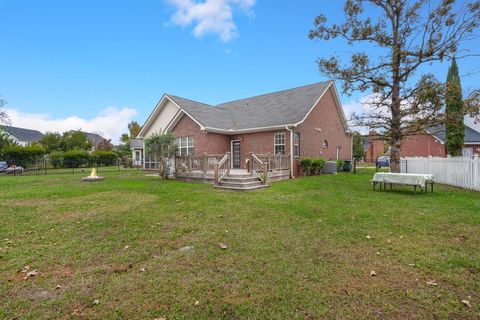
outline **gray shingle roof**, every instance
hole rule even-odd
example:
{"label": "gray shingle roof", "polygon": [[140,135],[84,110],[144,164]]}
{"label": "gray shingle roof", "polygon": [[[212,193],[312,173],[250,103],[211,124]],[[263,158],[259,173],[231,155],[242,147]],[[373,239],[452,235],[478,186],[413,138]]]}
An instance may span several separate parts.
{"label": "gray shingle roof", "polygon": [[40,140],[44,135],[44,134],[36,130],[15,127],[9,126],[0,126],[0,130],[4,131],[13,136],[20,141],[27,142],[35,142]]}
{"label": "gray shingle roof", "polygon": [[[467,143],[480,143],[480,132],[466,125],[465,126],[465,135],[464,142]],[[428,132],[438,138],[440,141],[445,142],[446,140],[446,135],[445,126],[443,125],[437,125],[439,126],[432,127],[427,130]]]}
{"label": "gray shingle roof", "polygon": [[317,100],[322,96],[332,82],[329,81],[257,96],[249,98],[228,102],[213,106],[171,95],[166,94],[171,99],[197,121],[205,127],[227,130],[233,130],[257,128],[293,124],[301,121],[308,113],[314,105]]}
{"label": "gray shingle roof", "polygon": [[95,146],[104,140],[104,138],[98,134],[94,133],[85,132],[81,131],[78,131],[83,133],[93,146]]}

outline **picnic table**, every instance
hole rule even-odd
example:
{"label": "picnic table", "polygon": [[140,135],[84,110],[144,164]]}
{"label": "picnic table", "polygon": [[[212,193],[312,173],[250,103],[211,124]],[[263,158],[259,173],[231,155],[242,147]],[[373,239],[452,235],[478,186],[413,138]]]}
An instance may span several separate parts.
{"label": "picnic table", "polygon": [[392,185],[409,185],[414,187],[415,194],[416,194],[418,186],[423,194],[423,191],[428,192],[428,184],[431,188],[431,193],[433,193],[433,184],[435,183],[435,179],[434,175],[430,174],[419,174],[397,173],[383,173],[379,172],[374,174],[372,181],[373,185],[373,190],[375,190],[376,185],[380,183],[380,192],[382,189],[382,184],[385,191],[387,185],[390,185],[390,189],[392,189]]}

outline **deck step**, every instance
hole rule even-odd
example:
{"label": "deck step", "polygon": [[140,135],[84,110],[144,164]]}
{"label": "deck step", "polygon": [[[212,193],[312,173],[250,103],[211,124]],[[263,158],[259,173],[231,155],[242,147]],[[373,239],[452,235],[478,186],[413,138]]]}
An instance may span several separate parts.
{"label": "deck step", "polygon": [[257,186],[262,185],[262,181],[258,180],[255,181],[241,182],[223,181],[223,180],[218,184],[221,186],[230,187],[245,188]]}
{"label": "deck step", "polygon": [[259,189],[265,187],[262,181],[258,176],[251,174],[231,174],[224,177],[219,181],[219,185],[215,187],[225,189],[241,191],[250,191]]}
{"label": "deck step", "polygon": [[244,177],[225,176],[225,177],[220,180],[223,182],[228,182],[243,183],[252,182],[261,181],[259,178],[254,176]]}
{"label": "deck step", "polygon": [[267,185],[262,184],[258,185],[249,187],[236,187],[226,186],[218,185],[220,186],[215,186],[215,188],[223,189],[237,191],[253,191],[258,190],[269,186]]}

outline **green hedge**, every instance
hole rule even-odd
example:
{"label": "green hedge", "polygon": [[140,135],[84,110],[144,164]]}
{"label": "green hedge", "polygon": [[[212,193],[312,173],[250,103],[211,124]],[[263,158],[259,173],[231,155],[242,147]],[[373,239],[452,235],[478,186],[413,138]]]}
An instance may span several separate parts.
{"label": "green hedge", "polygon": [[45,155],[45,149],[40,146],[29,146],[25,147],[17,145],[7,146],[3,148],[0,153],[0,160],[7,161],[8,165],[14,165],[25,167],[25,168],[39,160]]}
{"label": "green hedge", "polygon": [[50,153],[49,157],[51,163],[54,168],[63,168],[64,166],[64,152],[58,151]]}
{"label": "green hedge", "polygon": [[63,153],[63,167],[70,168],[75,168],[88,165],[91,164],[93,159],[91,154],[87,151],[78,149],[74,149],[74,150],[67,151]]}
{"label": "green hedge", "polygon": [[107,166],[116,165],[117,163],[118,157],[117,153],[116,153],[112,151],[104,151],[98,150],[93,153],[93,159],[99,167],[100,166]]}
{"label": "green hedge", "polygon": [[71,151],[61,152],[52,152],[50,155],[50,162],[54,168],[75,168],[85,166],[109,166],[117,164],[118,156],[114,151],[96,151],[92,154],[88,152],[83,150],[76,149]]}
{"label": "green hedge", "polygon": [[313,175],[320,174],[325,165],[325,160],[322,158],[313,159],[307,158],[305,158],[300,160],[300,164],[299,164],[302,170],[308,175]]}

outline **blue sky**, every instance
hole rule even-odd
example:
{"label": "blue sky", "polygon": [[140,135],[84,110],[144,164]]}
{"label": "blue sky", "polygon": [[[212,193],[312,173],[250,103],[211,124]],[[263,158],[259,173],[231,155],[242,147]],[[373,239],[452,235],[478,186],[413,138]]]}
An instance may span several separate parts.
{"label": "blue sky", "polygon": [[[126,131],[126,123],[133,118],[142,124],[164,92],[170,93],[212,104],[326,80],[319,74],[315,61],[316,57],[334,54],[342,56],[352,50],[340,41],[321,42],[309,40],[307,34],[316,15],[323,12],[333,20],[341,19],[343,1],[208,0],[212,6],[198,6],[195,0],[41,0],[0,0],[0,94],[7,102],[13,125],[26,126],[44,131],[82,128],[86,130],[100,132],[116,140],[121,132]],[[470,90],[479,86],[479,60],[473,58],[459,62],[461,73],[478,72],[463,78],[464,90]],[[356,94],[351,97],[341,97],[349,113],[363,96]],[[430,69],[441,79],[445,78],[448,63]],[[480,48],[478,39],[468,44],[468,48]]]}

